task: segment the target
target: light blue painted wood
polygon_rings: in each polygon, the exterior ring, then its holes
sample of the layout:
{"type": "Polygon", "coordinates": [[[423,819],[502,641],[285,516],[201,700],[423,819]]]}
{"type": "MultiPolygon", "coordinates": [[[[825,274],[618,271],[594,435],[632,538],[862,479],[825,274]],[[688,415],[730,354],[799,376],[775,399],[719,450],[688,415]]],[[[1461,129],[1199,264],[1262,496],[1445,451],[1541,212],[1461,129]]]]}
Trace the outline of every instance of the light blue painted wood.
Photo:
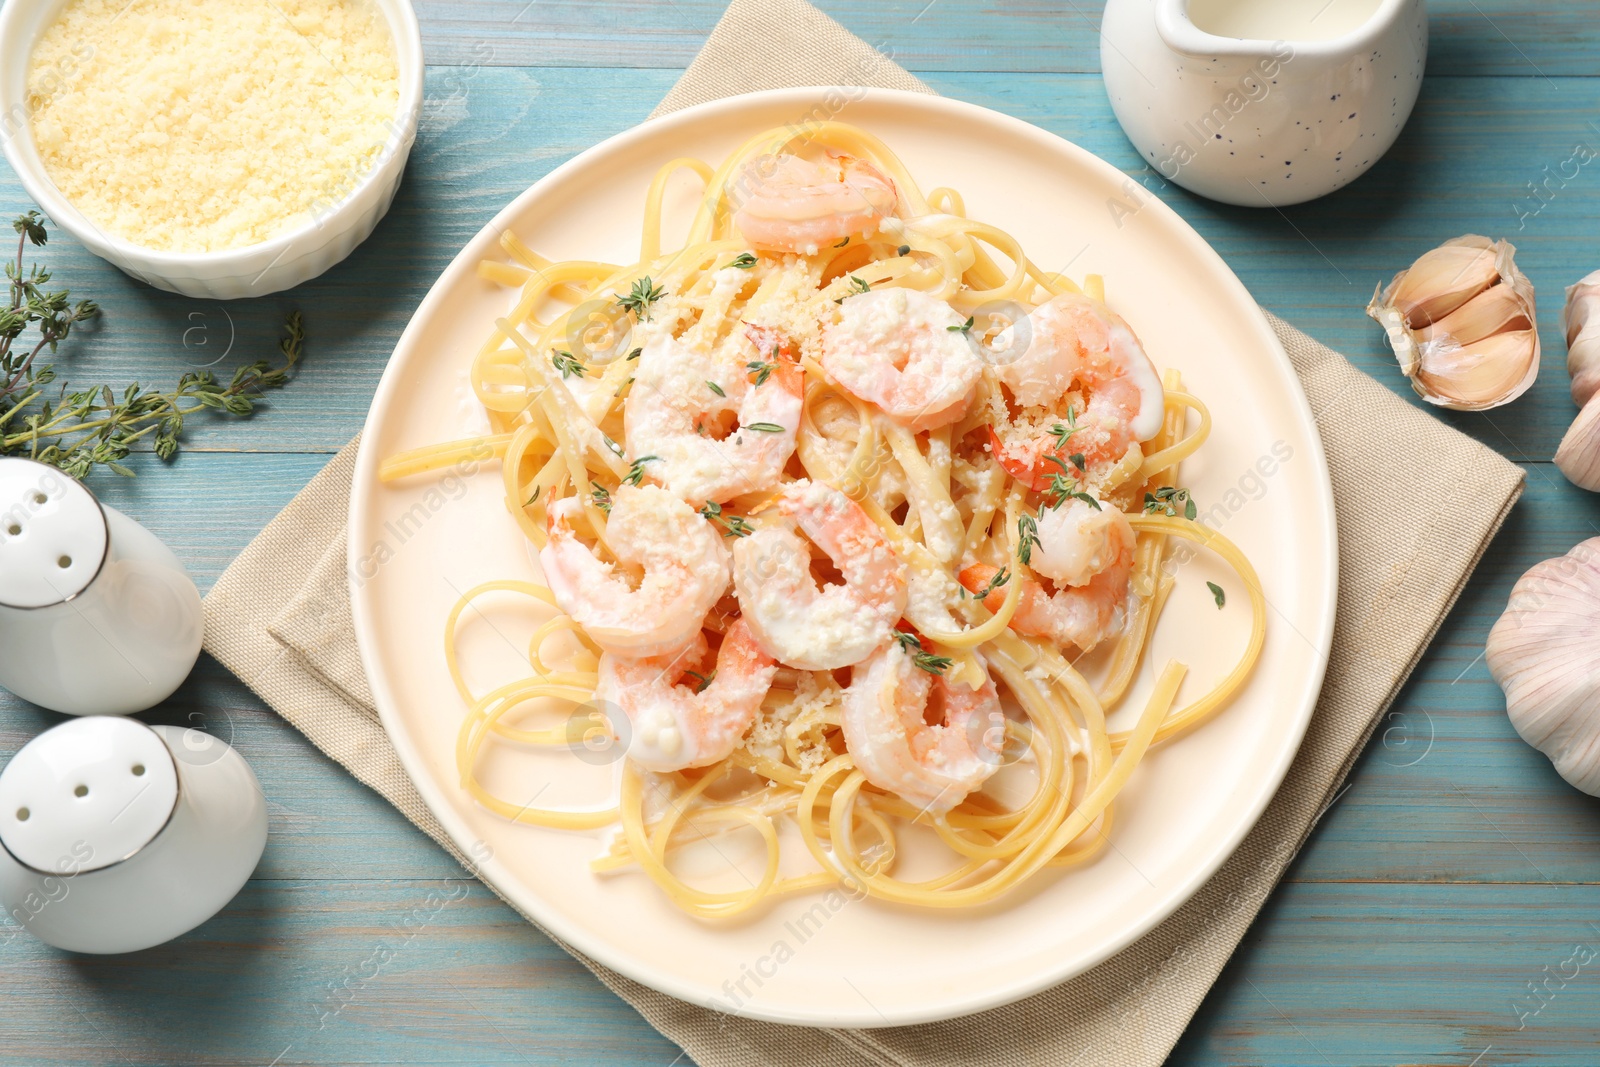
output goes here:
{"type": "MultiPolygon", "coordinates": [[[[693,57],[725,6],[720,0],[674,0],[669,4],[627,0],[577,6],[527,0],[424,0],[419,5],[428,59],[437,64],[532,66],[613,66],[682,69],[693,57]]],[[[1091,73],[1099,71],[1098,27],[1105,0],[876,0],[870,3],[822,0],[817,6],[915,72],[978,71],[1029,73],[1091,73]]],[[[1432,0],[1430,72],[1443,75],[1535,77],[1594,74],[1591,44],[1593,9],[1588,4],[1547,0],[1432,0]]]]}
{"type": "MultiPolygon", "coordinates": [[[[1341,795],[1226,971],[1173,1058],[1174,1064],[1593,1063],[1600,990],[1592,963],[1541,1003],[1526,992],[1582,945],[1599,945],[1600,803],[1575,793],[1513,735],[1478,654],[1517,574],[1600,530],[1600,499],[1573,489],[1546,462],[1528,462],[1529,491],[1341,795]]],[[[273,837],[255,881],[221,917],[171,946],[122,959],[63,958],[0,925],[0,1064],[211,1063],[670,1064],[678,1051],[481,888],[453,900],[460,873],[419,832],[311,747],[217,665],[209,661],[151,720],[202,726],[234,741],[254,763],[271,799],[273,837]],[[400,945],[395,963],[370,972],[375,949],[400,945]]],[[[394,212],[348,263],[291,295],[228,305],[237,337],[224,369],[268,346],[284,308],[303,306],[313,338],[304,375],[255,420],[195,425],[190,450],[170,470],[144,456],[135,482],[97,476],[96,488],[173,543],[204,587],[358,427],[390,347],[429,282],[466,239],[527,184],[579,150],[644,118],[719,13],[715,0],[554,5],[475,0],[421,5],[430,56],[434,67],[419,145],[394,212]]],[[[1595,177],[1587,166],[1518,231],[1517,201],[1581,140],[1600,146],[1592,5],[1448,0],[1434,4],[1434,51],[1422,101],[1401,145],[1365,179],[1329,200],[1279,213],[1220,208],[1170,188],[1159,193],[1213,242],[1264,304],[1340,348],[1394,389],[1406,390],[1360,308],[1373,285],[1436,241],[1470,230],[1513,237],[1540,292],[1545,372],[1533,393],[1506,410],[1446,419],[1518,459],[1547,458],[1570,416],[1556,321],[1561,286],[1600,264],[1595,177]]],[[[822,5],[858,32],[889,45],[942,92],[1018,115],[1065,135],[1136,175],[1141,165],[1112,119],[1094,72],[1098,3],[942,1],[848,5],[822,5]]],[[[166,381],[216,354],[222,326],[221,309],[141,288],[63,239],[49,249],[59,277],[112,309],[97,334],[61,357],[73,377],[166,381]]],[[[0,755],[13,750],[56,717],[0,696],[0,755]]],[[[26,206],[11,174],[0,167],[0,212],[26,206]]]]}

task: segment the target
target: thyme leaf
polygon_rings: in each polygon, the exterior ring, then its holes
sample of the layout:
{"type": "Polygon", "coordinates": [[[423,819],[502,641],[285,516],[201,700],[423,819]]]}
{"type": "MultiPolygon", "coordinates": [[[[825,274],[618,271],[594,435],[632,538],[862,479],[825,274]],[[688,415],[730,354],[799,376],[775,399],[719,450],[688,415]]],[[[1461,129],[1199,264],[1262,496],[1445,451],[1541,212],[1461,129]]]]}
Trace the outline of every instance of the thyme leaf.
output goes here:
{"type": "Polygon", "coordinates": [[[654,455],[647,455],[636,459],[631,463],[629,471],[622,480],[623,485],[639,486],[642,482],[644,472],[643,465],[647,462],[661,459],[654,455]]]}
{"type": "Polygon", "coordinates": [[[849,290],[845,295],[835,299],[835,304],[842,304],[844,300],[851,296],[865,294],[871,290],[870,284],[858,276],[850,275],[849,279],[850,285],[849,290]]]}
{"type": "Polygon", "coordinates": [[[920,669],[933,674],[942,674],[954,664],[952,658],[933,654],[923,650],[920,639],[914,634],[896,629],[893,633],[894,639],[899,642],[903,649],[911,654],[913,665],[920,669]]]}
{"type": "Polygon", "coordinates": [[[1031,562],[1032,549],[1040,545],[1036,522],[1033,516],[1024,514],[1018,518],[1018,558],[1022,564],[1027,565],[1031,562]]]}
{"type": "Polygon", "coordinates": [[[560,372],[563,379],[570,377],[584,378],[587,367],[570,352],[557,350],[552,355],[552,362],[555,368],[560,372]]]}
{"type": "Polygon", "coordinates": [[[642,320],[648,320],[650,316],[650,309],[653,304],[667,294],[662,287],[654,285],[648,275],[635,281],[628,295],[618,298],[616,303],[642,320]]]}
{"type": "Polygon", "coordinates": [[[975,599],[981,601],[986,599],[990,594],[1003,587],[1009,582],[1011,576],[1007,568],[1002,567],[991,578],[985,586],[970,595],[975,599]]]}
{"type": "Polygon", "coordinates": [[[1193,522],[1197,517],[1197,507],[1188,490],[1168,486],[1159,488],[1153,493],[1146,493],[1144,497],[1144,512],[1149,513],[1162,513],[1170,517],[1177,517],[1181,505],[1183,517],[1193,522]]]}
{"type": "Polygon", "coordinates": [[[725,515],[720,504],[713,501],[709,501],[698,510],[700,514],[715,525],[720,524],[725,528],[723,536],[742,537],[748,536],[755,531],[744,518],[734,515],[725,515]]]}
{"type": "Polygon", "coordinates": [[[0,297],[0,456],[25,456],[52,465],[79,479],[99,465],[126,477],[135,473],[124,463],[138,441],[147,438],[157,458],[170,461],[179,450],[186,417],[205,407],[221,415],[249,416],[266,390],[284,387],[304,354],[304,321],[298,310],[287,314],[279,343],[280,365],[264,359],[239,368],[225,384],[210,369],[185,373],[171,391],[148,389],[135,382],[118,391],[105,384],[73,390],[65,380],[55,387],[57,367],[39,361],[47,348],[52,355],[78,324],[97,317],[100,308],[93,300],[70,301],[70,289],[48,289],[52,273],[39,263],[24,264],[28,246],[43,247],[49,240],[45,222],[38,211],[30,211],[12,220],[18,239],[15,257],[4,264],[5,297],[0,297]],[[32,343],[16,345],[25,334],[32,343]]]}

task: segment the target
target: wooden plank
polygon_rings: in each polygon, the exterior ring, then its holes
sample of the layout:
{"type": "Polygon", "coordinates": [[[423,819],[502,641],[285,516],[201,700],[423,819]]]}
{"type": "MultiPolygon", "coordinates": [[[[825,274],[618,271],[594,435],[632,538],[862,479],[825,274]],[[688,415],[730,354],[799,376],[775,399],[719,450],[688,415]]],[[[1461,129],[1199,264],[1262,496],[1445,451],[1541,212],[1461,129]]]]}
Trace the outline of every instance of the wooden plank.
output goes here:
{"type": "MultiPolygon", "coordinates": [[[[1215,246],[1262,303],[1351,357],[1358,365],[1417,404],[1363,308],[1374,286],[1434,244],[1467,231],[1510,237],[1520,246],[1519,261],[1537,286],[1545,351],[1542,378],[1527,398],[1487,414],[1438,413],[1442,419],[1515,458],[1538,461],[1551,456],[1575,409],[1566,397],[1565,350],[1558,323],[1563,287],[1600,265],[1600,218],[1591,209],[1600,163],[1581,168],[1536,214],[1526,186],[1561,166],[1581,140],[1600,152],[1600,128],[1586,125],[1600,110],[1600,81],[1589,79],[1428,79],[1418,111],[1401,143],[1370,174],[1333,197],[1280,212],[1219,206],[1167,185],[1139,160],[1117,126],[1094,75],[1035,76],[953,74],[934,79],[940,91],[1017,115],[1075,141],[1153,187],[1215,246]]],[[[193,447],[265,451],[337,449],[358,429],[394,341],[436,275],[468,239],[525,186],[579,150],[642,119],[671,82],[667,72],[548,68],[535,71],[484,68],[459,85],[437,68],[429,78],[441,102],[429,112],[396,205],[371,239],[344,264],[292,293],[223,305],[158,292],[132,282],[60,234],[47,249],[59,280],[108,307],[106,321],[63,349],[63,362],[75,380],[166,382],[222,354],[232,320],[235,348],[217,366],[222,372],[271,350],[285,308],[302,307],[311,337],[305,372],[252,421],[199,418],[189,435],[193,447]]],[[[28,204],[8,171],[0,170],[0,211],[19,211],[28,204]]]]}
{"type": "MultiPolygon", "coordinates": [[[[428,62],[446,65],[561,66],[606,66],[681,69],[692,60],[726,6],[725,0],[674,0],[668,5],[639,0],[579,5],[552,4],[541,0],[423,0],[417,5],[428,62]]],[[[980,0],[880,0],[870,4],[817,0],[820,8],[903,65],[917,72],[1094,73],[1099,71],[1098,31],[1105,0],[1011,0],[1003,4],[980,0]]],[[[1540,77],[1598,73],[1591,44],[1593,12],[1587,5],[1518,0],[1435,0],[1430,5],[1430,73],[1437,75],[1540,77]]]]}
{"type": "Polygon", "coordinates": [[[376,880],[358,877],[364,858],[352,849],[346,879],[252,882],[222,914],[175,942],[134,955],[109,957],[65,956],[10,928],[0,927],[6,1009],[0,1020],[0,1063],[20,1065],[193,1064],[226,1065],[355,1064],[670,1064],[679,1051],[603,987],[582,967],[478,884],[462,877],[376,880]]]}
{"type": "MultiPolygon", "coordinates": [[[[315,1063],[368,1064],[671,1064],[677,1052],[570,959],[481,888],[455,879],[253,883],[223,914],[175,943],[130,957],[64,957],[21,935],[4,944],[7,1006],[0,1062],[15,1064],[218,1064],[315,1063]]],[[[1488,1047],[1487,1063],[1532,1062],[1552,1067],[1593,1065],[1593,1021],[1600,1007],[1593,954],[1600,955],[1597,887],[1294,884],[1279,890],[1213,991],[1170,1062],[1175,1065],[1469,1064],[1488,1047]]]]}
{"type": "Polygon", "coordinates": [[[1550,1067],[1594,1064],[1594,1021],[1600,1014],[1600,928],[1595,922],[1597,888],[1533,886],[1392,886],[1295,884],[1279,889],[1212,991],[1169,1062],[1172,1067],[1254,1064],[1288,1067],[1378,1063],[1446,1065],[1536,1063],[1550,1067]]]}

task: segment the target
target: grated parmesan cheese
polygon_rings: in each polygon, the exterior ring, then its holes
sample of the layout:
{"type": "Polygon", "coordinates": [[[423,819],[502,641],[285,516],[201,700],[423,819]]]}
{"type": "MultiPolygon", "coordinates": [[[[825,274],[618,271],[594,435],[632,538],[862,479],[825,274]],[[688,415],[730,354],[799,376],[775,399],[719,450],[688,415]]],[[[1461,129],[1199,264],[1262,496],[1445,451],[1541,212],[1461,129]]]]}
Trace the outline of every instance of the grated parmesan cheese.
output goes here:
{"type": "Polygon", "coordinates": [[[47,173],[66,198],[97,226],[149,249],[185,252],[215,251],[258,243],[329,213],[397,143],[399,80],[393,44],[381,13],[363,0],[72,0],[41,37],[30,58],[27,104],[34,140],[47,173]]]}

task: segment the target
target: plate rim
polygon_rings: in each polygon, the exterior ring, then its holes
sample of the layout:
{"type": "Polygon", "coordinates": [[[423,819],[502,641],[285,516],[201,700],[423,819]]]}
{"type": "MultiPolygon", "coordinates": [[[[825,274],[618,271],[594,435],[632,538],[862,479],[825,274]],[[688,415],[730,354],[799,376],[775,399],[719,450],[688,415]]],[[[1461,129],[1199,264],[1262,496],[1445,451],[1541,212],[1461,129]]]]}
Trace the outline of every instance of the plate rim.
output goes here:
{"type": "MultiPolygon", "coordinates": [[[[1302,744],[1321,693],[1334,633],[1338,588],[1337,515],[1325,449],[1300,378],[1262,308],[1229,265],[1204,237],[1169,205],[1151,193],[1144,210],[1155,210],[1194,253],[1211,261],[1216,279],[1255,309],[1249,324],[1284,373],[1297,421],[1308,428],[1312,472],[1326,530],[1320,619],[1312,642],[1315,661],[1296,700],[1291,735],[1241,815],[1198,865],[1143,916],[1123,929],[1092,958],[1057,968],[1042,968],[1005,985],[952,997],[920,1010],[817,1010],[760,1004],[746,1005],[733,1014],[766,1022],[845,1029],[871,1029],[945,1021],[1010,1004],[1084,973],[1127,948],[1186,904],[1238,848],[1273,800],[1302,744]]],[[[487,231],[502,232],[545,187],[587,167],[595,157],[700,121],[772,103],[809,104],[838,86],[799,86],[764,90],[721,98],[652,118],[594,144],[548,172],[511,200],[464,244],[434,281],[394,345],[365,420],[355,462],[347,521],[347,556],[359,559],[365,526],[361,516],[376,487],[375,425],[412,359],[424,358],[415,337],[443,305],[446,279],[477,266],[466,254],[487,231]]],[[[654,990],[709,1010],[723,1011],[694,985],[592,937],[506,872],[497,857],[489,856],[472,871],[519,914],[567,948],[654,990]]],[[[347,568],[353,623],[362,663],[382,726],[413,786],[461,855],[470,855],[478,838],[456,814],[405,728],[387,678],[376,669],[378,656],[371,612],[353,572],[347,568]]],[[[888,88],[851,87],[862,94],[851,102],[886,100],[930,112],[929,119],[946,117],[1006,128],[1011,134],[1042,141],[1111,179],[1133,181],[1126,172],[1070,140],[1034,124],[981,105],[941,95],[888,88]]]]}

